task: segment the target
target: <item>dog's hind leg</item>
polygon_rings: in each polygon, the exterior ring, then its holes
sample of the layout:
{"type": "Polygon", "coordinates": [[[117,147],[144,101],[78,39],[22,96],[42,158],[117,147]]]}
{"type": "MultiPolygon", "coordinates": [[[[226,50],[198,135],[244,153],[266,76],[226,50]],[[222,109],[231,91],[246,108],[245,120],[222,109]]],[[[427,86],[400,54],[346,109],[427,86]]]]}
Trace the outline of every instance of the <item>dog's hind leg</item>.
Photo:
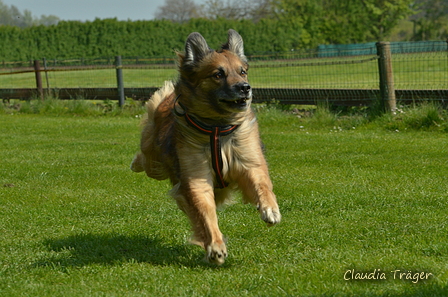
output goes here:
{"type": "Polygon", "coordinates": [[[218,220],[216,212],[216,206],[212,187],[209,183],[196,180],[190,181],[187,185],[183,186],[179,184],[173,189],[172,193],[180,209],[184,211],[189,218],[193,228],[193,236],[192,243],[202,246],[206,251],[206,259],[211,263],[219,265],[223,264],[227,255],[227,249],[221,232],[218,225],[218,220]]]}

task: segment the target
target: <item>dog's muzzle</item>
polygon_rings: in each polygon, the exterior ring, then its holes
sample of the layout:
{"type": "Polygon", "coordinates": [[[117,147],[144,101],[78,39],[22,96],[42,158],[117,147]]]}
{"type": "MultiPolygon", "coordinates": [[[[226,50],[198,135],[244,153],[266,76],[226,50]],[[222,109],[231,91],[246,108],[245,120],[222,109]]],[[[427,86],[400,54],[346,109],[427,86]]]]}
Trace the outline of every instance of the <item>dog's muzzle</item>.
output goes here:
{"type": "Polygon", "coordinates": [[[238,109],[243,109],[248,106],[247,105],[247,101],[250,101],[252,96],[252,91],[251,87],[248,83],[244,82],[245,83],[239,83],[234,85],[232,90],[234,98],[230,99],[221,99],[220,101],[228,104],[230,107],[238,109]]]}
{"type": "Polygon", "coordinates": [[[251,97],[252,89],[251,91],[251,86],[247,83],[237,84],[237,88],[239,88],[240,93],[242,97],[247,98],[251,97]]]}

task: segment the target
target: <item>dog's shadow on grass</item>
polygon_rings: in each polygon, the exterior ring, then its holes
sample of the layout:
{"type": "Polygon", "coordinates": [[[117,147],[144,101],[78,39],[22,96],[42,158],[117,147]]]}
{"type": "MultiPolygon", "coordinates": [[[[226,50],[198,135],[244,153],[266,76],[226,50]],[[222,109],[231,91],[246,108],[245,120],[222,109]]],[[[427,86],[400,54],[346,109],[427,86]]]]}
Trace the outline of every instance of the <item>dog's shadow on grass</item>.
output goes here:
{"type": "Polygon", "coordinates": [[[199,249],[188,244],[168,245],[157,237],[134,236],[130,236],[115,234],[80,234],[67,237],[44,240],[44,244],[50,252],[43,258],[34,264],[35,267],[59,267],[63,269],[71,267],[83,267],[91,264],[110,265],[116,265],[133,262],[167,266],[171,265],[193,267],[210,266],[202,260],[203,254],[199,249]]]}

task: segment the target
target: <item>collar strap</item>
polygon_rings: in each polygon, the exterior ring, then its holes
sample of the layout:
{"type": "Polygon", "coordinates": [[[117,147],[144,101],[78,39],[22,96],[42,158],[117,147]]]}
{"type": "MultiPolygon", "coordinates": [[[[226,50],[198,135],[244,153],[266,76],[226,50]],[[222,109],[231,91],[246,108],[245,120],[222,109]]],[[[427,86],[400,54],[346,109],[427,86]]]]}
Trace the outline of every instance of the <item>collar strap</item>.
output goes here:
{"type": "Polygon", "coordinates": [[[175,105],[177,102],[184,112],[179,112],[174,105],[174,113],[179,116],[184,116],[188,124],[200,132],[204,134],[210,135],[210,144],[212,160],[212,166],[215,172],[216,177],[218,184],[218,188],[224,188],[228,186],[224,179],[222,172],[223,164],[221,146],[220,137],[228,135],[235,131],[239,126],[237,125],[215,126],[205,124],[201,122],[192,116],[187,113],[185,107],[178,101],[179,95],[175,100],[175,105]]]}
{"type": "Polygon", "coordinates": [[[188,123],[199,131],[205,134],[211,134],[216,132],[214,131],[218,131],[217,133],[221,136],[225,136],[230,134],[239,126],[237,125],[215,126],[208,125],[199,121],[187,113],[184,114],[184,115],[188,123]]]}

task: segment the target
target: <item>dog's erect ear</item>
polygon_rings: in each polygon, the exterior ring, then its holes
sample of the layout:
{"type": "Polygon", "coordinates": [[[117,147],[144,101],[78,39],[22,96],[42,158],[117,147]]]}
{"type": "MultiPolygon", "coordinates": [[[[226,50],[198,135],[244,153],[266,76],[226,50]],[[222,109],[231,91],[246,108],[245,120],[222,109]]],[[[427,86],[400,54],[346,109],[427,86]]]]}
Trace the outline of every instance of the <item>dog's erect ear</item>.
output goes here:
{"type": "Polygon", "coordinates": [[[206,41],[200,33],[194,32],[188,36],[185,47],[185,55],[184,62],[187,64],[191,64],[195,62],[199,61],[207,54],[211,51],[206,41]]]}
{"type": "Polygon", "coordinates": [[[246,61],[246,58],[244,54],[243,40],[239,33],[232,29],[228,29],[228,39],[227,43],[222,46],[222,49],[229,50],[233,52],[237,55],[243,60],[246,61]]]}

